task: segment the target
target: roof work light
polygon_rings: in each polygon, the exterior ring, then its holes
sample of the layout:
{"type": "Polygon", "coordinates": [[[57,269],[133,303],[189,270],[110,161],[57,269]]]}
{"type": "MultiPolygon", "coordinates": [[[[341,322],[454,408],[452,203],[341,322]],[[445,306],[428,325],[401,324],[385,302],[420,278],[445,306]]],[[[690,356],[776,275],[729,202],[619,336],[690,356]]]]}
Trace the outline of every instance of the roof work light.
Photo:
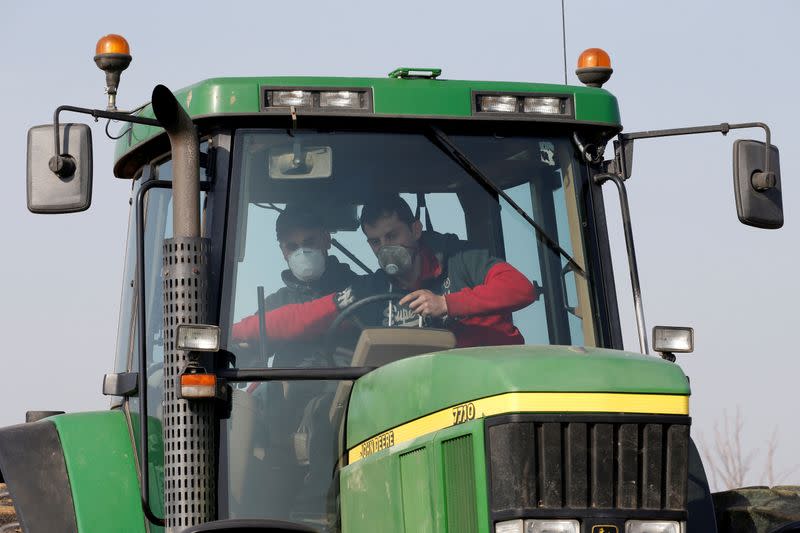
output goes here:
{"type": "Polygon", "coordinates": [[[129,45],[125,38],[116,34],[108,34],[98,40],[96,47],[96,53],[94,60],[97,66],[106,73],[106,91],[108,95],[108,104],[107,109],[110,111],[116,111],[116,96],[121,74],[129,65],[132,59],[129,45]]]}
{"type": "Polygon", "coordinates": [[[274,108],[291,107],[334,111],[338,110],[361,111],[371,111],[371,102],[370,93],[367,88],[359,89],[335,89],[337,90],[294,88],[264,88],[264,109],[274,108]]]}
{"type": "Polygon", "coordinates": [[[576,74],[581,82],[586,85],[592,87],[600,87],[609,80],[613,71],[611,67],[611,62],[609,54],[600,48],[590,48],[583,51],[579,56],[576,74]]]}
{"type": "Polygon", "coordinates": [[[479,113],[508,113],[550,116],[556,118],[572,118],[574,106],[570,95],[527,95],[523,93],[509,94],[484,94],[476,93],[474,112],[479,113]]]}

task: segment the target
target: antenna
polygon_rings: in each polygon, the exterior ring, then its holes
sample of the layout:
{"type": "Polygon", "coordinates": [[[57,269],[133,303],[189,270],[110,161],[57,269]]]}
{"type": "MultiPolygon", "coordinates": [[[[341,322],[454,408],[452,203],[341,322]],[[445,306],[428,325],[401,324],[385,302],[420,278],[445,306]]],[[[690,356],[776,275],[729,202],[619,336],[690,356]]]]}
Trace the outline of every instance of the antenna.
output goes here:
{"type": "Polygon", "coordinates": [[[564,85],[568,84],[567,77],[567,68],[566,45],[566,41],[565,18],[565,0],[561,0],[562,27],[562,40],[564,72],[564,85]]]}

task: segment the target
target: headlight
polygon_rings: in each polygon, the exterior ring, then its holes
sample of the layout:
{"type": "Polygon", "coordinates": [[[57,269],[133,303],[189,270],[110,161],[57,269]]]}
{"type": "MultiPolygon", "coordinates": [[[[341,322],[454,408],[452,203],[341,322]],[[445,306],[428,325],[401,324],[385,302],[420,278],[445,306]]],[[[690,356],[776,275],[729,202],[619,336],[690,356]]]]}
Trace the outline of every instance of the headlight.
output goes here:
{"type": "Polygon", "coordinates": [[[525,526],[524,533],[580,533],[580,523],[576,520],[555,520],[551,519],[543,520],[535,519],[533,520],[525,520],[525,526]]]}
{"type": "Polygon", "coordinates": [[[678,521],[652,521],[630,520],[626,522],[625,533],[681,533],[682,530],[678,521]]]}
{"type": "Polygon", "coordinates": [[[531,519],[523,520],[519,519],[508,521],[500,522],[495,525],[495,533],[580,533],[580,524],[577,520],[571,519],[531,519]]]}
{"type": "Polygon", "coordinates": [[[495,533],[523,533],[523,520],[519,519],[520,520],[515,520],[500,522],[495,525],[495,533]]]}

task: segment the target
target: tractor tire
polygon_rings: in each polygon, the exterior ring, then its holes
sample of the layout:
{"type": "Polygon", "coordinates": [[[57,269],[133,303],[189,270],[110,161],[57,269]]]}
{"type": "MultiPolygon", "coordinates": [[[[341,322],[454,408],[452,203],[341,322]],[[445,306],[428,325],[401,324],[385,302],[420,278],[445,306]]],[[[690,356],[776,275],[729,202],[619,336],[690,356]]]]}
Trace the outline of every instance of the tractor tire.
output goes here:
{"type": "Polygon", "coordinates": [[[0,533],[22,533],[22,530],[18,523],[16,513],[12,501],[5,484],[0,483],[0,533]]]}
{"type": "Polygon", "coordinates": [[[760,486],[741,488],[713,494],[718,533],[771,533],[777,531],[800,531],[800,486],[778,486],[770,488],[760,486]],[[791,527],[794,522],[798,529],[791,527]]]}

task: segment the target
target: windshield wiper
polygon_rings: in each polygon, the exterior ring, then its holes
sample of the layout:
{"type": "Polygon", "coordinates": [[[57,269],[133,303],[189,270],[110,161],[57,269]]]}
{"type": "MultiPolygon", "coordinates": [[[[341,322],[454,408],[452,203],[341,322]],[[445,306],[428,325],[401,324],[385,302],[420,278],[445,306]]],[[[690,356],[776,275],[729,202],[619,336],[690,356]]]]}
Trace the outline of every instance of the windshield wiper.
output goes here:
{"type": "Polygon", "coordinates": [[[541,226],[504,191],[494,183],[458,148],[442,130],[435,126],[430,126],[431,141],[479,183],[503,199],[535,230],[537,238],[544,242],[549,248],[563,257],[570,265],[574,272],[586,278],[586,274],[582,267],[553,239],[547,234],[541,226]]]}

